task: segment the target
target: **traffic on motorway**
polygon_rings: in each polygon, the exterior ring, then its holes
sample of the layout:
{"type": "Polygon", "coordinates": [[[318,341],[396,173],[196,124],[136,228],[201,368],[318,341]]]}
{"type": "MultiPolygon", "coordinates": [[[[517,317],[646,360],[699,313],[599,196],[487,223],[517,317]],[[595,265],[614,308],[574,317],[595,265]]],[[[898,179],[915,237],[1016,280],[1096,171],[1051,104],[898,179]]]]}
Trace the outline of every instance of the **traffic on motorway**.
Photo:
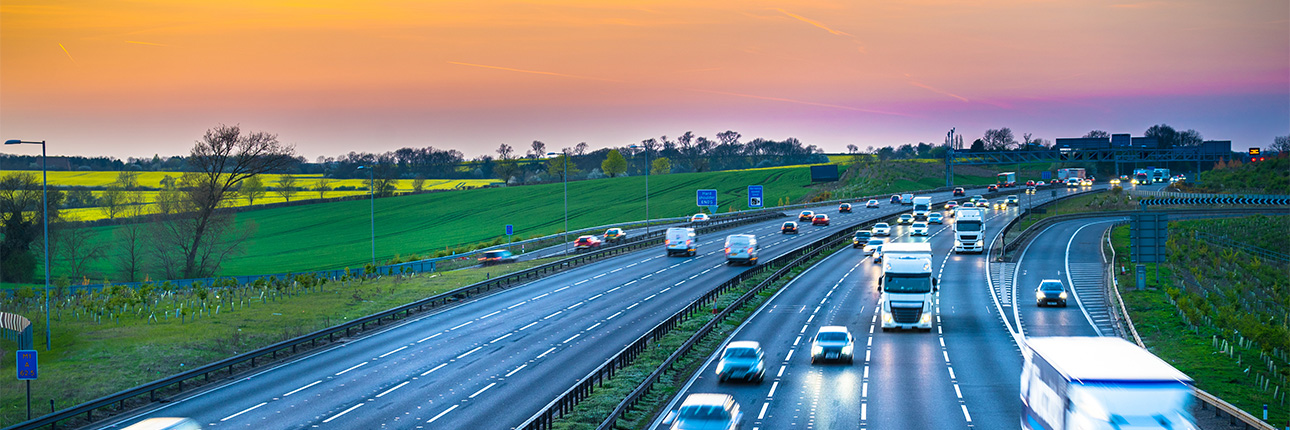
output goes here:
{"type": "MultiPolygon", "coordinates": [[[[1005,320],[982,254],[1007,220],[1018,215],[1021,206],[1002,199],[999,205],[944,205],[951,192],[892,197],[895,203],[868,201],[862,211],[840,206],[823,206],[783,215],[799,217],[791,230],[782,219],[751,224],[717,234],[698,235],[690,226],[669,227],[661,249],[612,257],[400,323],[368,335],[175,400],[106,426],[118,429],[150,418],[184,416],[206,425],[254,428],[512,428],[648,329],[749,265],[783,254],[837,230],[865,226],[865,245],[832,255],[783,287],[714,354],[653,424],[659,428],[684,428],[712,417],[755,428],[926,428],[1015,426],[1022,409],[1016,400],[1025,333],[1017,337],[1011,329],[1049,316],[1028,313],[1005,320]],[[908,224],[870,223],[909,214],[908,224]]],[[[603,239],[593,237],[579,239],[586,247],[603,239]]],[[[1072,308],[1045,308],[1040,311],[1064,312],[1072,308]]],[[[1037,195],[1033,204],[1053,198],[1037,195]]],[[[1058,195],[1078,192],[1061,188],[1058,195]]]]}

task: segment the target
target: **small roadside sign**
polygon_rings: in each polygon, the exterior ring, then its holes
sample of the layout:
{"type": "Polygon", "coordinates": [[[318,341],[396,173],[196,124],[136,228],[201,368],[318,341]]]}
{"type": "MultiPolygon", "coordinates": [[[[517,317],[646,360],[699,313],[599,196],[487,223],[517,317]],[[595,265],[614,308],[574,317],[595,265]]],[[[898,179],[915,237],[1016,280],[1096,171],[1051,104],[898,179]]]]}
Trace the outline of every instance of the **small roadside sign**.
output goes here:
{"type": "Polygon", "coordinates": [[[34,380],[38,378],[37,350],[18,350],[16,353],[16,358],[17,380],[34,380]]]}
{"type": "Polygon", "coordinates": [[[1050,171],[1045,171],[1041,172],[1041,178],[1046,181],[1051,180],[1052,178],[1052,172],[1050,171]]]}
{"type": "Polygon", "coordinates": [[[748,206],[751,208],[758,208],[762,207],[763,193],[763,187],[760,185],[750,185],[748,188],[748,206]]]}
{"type": "Polygon", "coordinates": [[[696,206],[717,206],[717,190],[713,189],[701,189],[696,191],[696,206]]]}
{"type": "Polygon", "coordinates": [[[509,236],[509,235],[513,235],[513,225],[509,225],[509,224],[505,226],[505,234],[509,236]]]}

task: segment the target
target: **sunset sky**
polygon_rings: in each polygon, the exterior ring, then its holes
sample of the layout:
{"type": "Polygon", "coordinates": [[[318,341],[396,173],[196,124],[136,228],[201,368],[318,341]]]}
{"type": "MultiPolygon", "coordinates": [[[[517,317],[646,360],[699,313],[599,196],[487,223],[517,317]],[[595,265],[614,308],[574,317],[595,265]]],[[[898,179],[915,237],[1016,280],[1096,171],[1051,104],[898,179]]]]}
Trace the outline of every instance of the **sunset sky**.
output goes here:
{"type": "MultiPolygon", "coordinates": [[[[745,139],[795,137],[831,152],[844,152],[847,143],[865,147],[941,141],[952,126],[970,142],[989,128],[1007,127],[1042,138],[1077,137],[1092,129],[1139,135],[1153,123],[1200,131],[1206,139],[1231,139],[1235,148],[1269,145],[1275,136],[1290,134],[1290,3],[1285,0],[1105,1],[1094,0],[734,1],[496,1],[358,1],[6,0],[0,3],[0,139],[48,140],[51,154],[138,156],[185,154],[205,130],[222,123],[275,133],[308,158],[426,146],[458,149],[469,157],[492,153],[502,142],[524,149],[535,139],[557,149],[585,141],[593,148],[628,145],[652,137],[739,131],[745,139]]],[[[6,153],[39,153],[38,146],[8,147],[6,153]]]]}

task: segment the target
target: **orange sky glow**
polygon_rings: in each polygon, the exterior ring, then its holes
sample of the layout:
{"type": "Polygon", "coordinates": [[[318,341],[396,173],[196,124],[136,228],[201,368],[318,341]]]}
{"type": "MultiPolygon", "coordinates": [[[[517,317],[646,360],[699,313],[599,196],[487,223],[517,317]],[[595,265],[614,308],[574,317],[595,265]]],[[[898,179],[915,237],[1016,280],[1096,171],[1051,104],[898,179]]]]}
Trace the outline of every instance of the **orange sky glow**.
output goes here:
{"type": "Polygon", "coordinates": [[[1232,139],[1235,147],[1264,146],[1290,129],[1290,4],[1284,0],[1214,1],[983,0],[847,1],[381,1],[80,1],[6,1],[0,4],[0,131],[5,139],[49,140],[51,154],[138,156],[183,154],[205,130],[222,122],[275,133],[307,157],[418,146],[458,149],[470,156],[488,154],[503,141],[521,148],[538,139],[557,149],[585,140],[593,147],[622,146],[652,137],[693,131],[706,137],[731,128],[749,139],[796,137],[834,153],[853,143],[862,147],[940,140],[954,126],[970,140],[988,128],[1008,127],[1044,138],[1076,137],[1093,128],[1139,135],[1153,123],[1200,130],[1207,139],[1232,139]]]}

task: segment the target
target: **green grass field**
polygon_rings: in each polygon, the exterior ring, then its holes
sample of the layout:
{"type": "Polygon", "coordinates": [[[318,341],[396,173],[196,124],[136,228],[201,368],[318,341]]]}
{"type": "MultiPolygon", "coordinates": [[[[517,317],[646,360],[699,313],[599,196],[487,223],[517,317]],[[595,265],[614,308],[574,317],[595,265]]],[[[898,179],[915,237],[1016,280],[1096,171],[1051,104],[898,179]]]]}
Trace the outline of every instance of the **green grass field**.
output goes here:
{"type": "MultiPolygon", "coordinates": [[[[377,260],[385,261],[396,256],[423,255],[450,247],[491,240],[504,235],[504,226],[512,223],[517,237],[527,238],[555,233],[563,229],[564,203],[563,184],[556,183],[383,198],[375,200],[377,260]]],[[[237,214],[238,225],[254,221],[259,228],[243,255],[226,260],[220,275],[243,275],[356,267],[370,261],[369,203],[366,199],[251,211],[237,214]]],[[[687,216],[696,212],[695,189],[718,189],[720,212],[746,209],[746,185],[764,185],[765,200],[770,204],[783,197],[796,201],[811,192],[809,170],[805,167],[661,175],[649,176],[651,218],[687,216]]],[[[569,229],[575,229],[645,218],[645,176],[569,182],[569,229]]],[[[114,227],[94,228],[99,241],[110,241],[114,227]]],[[[110,276],[116,273],[107,261],[98,261],[93,270],[110,276]]],[[[62,269],[56,263],[54,277],[62,269]]]]}

